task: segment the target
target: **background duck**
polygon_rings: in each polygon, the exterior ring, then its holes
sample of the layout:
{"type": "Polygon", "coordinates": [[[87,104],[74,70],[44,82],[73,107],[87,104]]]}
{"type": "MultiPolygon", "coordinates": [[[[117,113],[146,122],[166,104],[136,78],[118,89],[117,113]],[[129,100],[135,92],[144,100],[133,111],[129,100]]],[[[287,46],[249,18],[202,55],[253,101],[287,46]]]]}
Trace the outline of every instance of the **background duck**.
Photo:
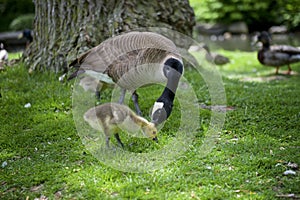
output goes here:
{"type": "Polygon", "coordinates": [[[172,41],[165,37],[156,33],[150,32],[129,32],[109,39],[85,53],[69,65],[74,67],[78,70],[70,76],[69,80],[82,73],[85,73],[97,78],[101,82],[110,84],[115,83],[123,89],[119,103],[123,103],[126,89],[132,92],[132,97],[137,113],[141,116],[141,111],[138,104],[138,96],[135,90],[140,87],[155,83],[167,83],[161,95],[154,104],[151,119],[156,125],[161,123],[167,119],[171,114],[176,91],[179,80],[183,72],[183,63],[176,46],[172,41]]]}
{"type": "Polygon", "coordinates": [[[290,64],[298,62],[300,62],[300,49],[292,46],[284,45],[271,45],[271,38],[269,34],[269,33],[264,31],[258,35],[258,42],[261,42],[263,46],[262,47],[258,52],[258,59],[261,64],[268,66],[276,67],[276,72],[274,73],[278,74],[279,67],[286,65],[288,66],[288,74],[290,74],[292,70],[290,66],[290,64]]]}
{"type": "Polygon", "coordinates": [[[207,44],[202,44],[198,46],[195,45],[190,47],[189,51],[200,51],[204,49],[206,51],[205,54],[205,58],[207,61],[216,65],[224,65],[230,62],[229,58],[218,53],[212,52],[210,50],[207,44]]]}
{"type": "Polygon", "coordinates": [[[220,54],[216,53],[210,51],[209,47],[205,44],[204,43],[203,48],[207,51],[205,56],[206,60],[217,65],[224,65],[230,62],[229,58],[226,57],[220,54]]]}

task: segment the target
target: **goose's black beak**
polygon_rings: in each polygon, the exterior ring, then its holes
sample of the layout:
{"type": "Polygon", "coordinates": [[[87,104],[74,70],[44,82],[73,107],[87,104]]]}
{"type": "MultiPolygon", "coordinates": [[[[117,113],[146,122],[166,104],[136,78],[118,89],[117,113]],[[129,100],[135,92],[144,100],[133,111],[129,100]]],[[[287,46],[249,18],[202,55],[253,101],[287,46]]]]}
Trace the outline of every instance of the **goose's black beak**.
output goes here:
{"type": "Polygon", "coordinates": [[[152,141],[156,141],[154,142],[158,143],[158,138],[156,137],[152,139],[154,140],[152,141]]]}

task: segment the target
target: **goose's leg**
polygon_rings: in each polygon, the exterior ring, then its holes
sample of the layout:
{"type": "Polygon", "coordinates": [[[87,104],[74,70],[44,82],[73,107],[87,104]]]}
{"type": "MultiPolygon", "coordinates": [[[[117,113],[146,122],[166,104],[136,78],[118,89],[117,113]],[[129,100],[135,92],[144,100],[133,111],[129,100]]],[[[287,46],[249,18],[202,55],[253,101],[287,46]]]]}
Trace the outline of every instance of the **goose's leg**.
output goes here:
{"type": "Polygon", "coordinates": [[[100,91],[96,90],[98,91],[95,92],[96,100],[100,101],[101,98],[100,91]]]}
{"type": "Polygon", "coordinates": [[[100,101],[101,97],[100,92],[100,80],[99,83],[98,83],[96,88],[95,95],[97,100],[100,101]]]}
{"type": "Polygon", "coordinates": [[[126,90],[127,89],[121,89],[121,93],[119,101],[119,104],[123,104],[125,98],[126,90]]]}
{"type": "Polygon", "coordinates": [[[106,144],[107,148],[109,148],[109,144],[110,138],[109,128],[106,126],[103,127],[103,128],[105,136],[106,136],[106,144]]]}
{"type": "Polygon", "coordinates": [[[132,100],[134,104],[136,111],[139,116],[142,116],[142,113],[139,106],[138,101],[138,95],[135,90],[132,94],[132,100]]]}
{"type": "Polygon", "coordinates": [[[279,67],[276,67],[275,75],[276,74],[277,76],[279,69],[279,67]]]}
{"type": "Polygon", "coordinates": [[[290,75],[292,70],[289,64],[288,65],[288,70],[287,74],[290,75]]]}
{"type": "Polygon", "coordinates": [[[122,143],[118,133],[115,133],[114,135],[118,142],[122,147],[123,149],[124,147],[123,143],[122,143]]]}

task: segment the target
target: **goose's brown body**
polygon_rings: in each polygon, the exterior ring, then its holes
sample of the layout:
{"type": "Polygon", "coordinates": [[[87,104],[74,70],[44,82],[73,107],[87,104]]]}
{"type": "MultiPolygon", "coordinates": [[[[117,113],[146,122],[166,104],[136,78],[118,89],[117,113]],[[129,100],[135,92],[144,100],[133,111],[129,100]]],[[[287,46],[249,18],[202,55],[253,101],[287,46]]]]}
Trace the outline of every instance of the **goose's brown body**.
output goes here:
{"type": "Polygon", "coordinates": [[[166,84],[164,91],[154,104],[151,119],[156,124],[161,123],[168,118],[171,112],[175,95],[179,80],[183,72],[183,62],[175,44],[169,39],[156,33],[148,32],[130,32],[112,38],[105,41],[87,52],[71,63],[70,65],[79,68],[76,72],[69,77],[69,79],[75,77],[79,74],[84,72],[91,75],[97,79],[102,83],[115,83],[120,86],[123,90],[119,103],[123,103],[125,92],[127,89],[133,93],[132,98],[138,114],[141,115],[135,90],[143,86],[155,83],[165,82],[166,84]]]}
{"type": "Polygon", "coordinates": [[[166,81],[166,77],[164,76],[162,68],[164,63],[168,58],[173,57],[181,61],[181,59],[177,48],[173,42],[164,36],[150,32],[131,32],[118,36],[114,37],[103,42],[99,45],[90,50],[71,63],[70,66],[80,66],[79,70],[86,71],[90,70],[99,73],[107,74],[111,79],[121,87],[125,89],[131,90],[135,87],[139,86],[143,83],[136,82],[140,80],[151,82],[161,82],[166,81]],[[130,76],[132,80],[130,84],[118,80],[127,73],[134,74],[134,76],[130,76]],[[131,85],[133,84],[137,85],[137,86],[131,85]]]}

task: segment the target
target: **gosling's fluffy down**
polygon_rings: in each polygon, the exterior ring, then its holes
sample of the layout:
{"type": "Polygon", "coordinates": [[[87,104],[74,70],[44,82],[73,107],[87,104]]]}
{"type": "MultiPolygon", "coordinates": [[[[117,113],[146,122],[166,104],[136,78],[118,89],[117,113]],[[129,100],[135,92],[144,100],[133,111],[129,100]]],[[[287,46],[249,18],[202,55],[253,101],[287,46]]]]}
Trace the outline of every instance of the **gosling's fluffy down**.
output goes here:
{"type": "Polygon", "coordinates": [[[142,130],[145,136],[153,140],[157,141],[157,130],[154,123],[148,121],[142,117],[137,115],[127,106],[115,103],[107,103],[94,107],[88,110],[84,115],[84,120],[89,123],[91,127],[97,130],[103,131],[106,137],[106,144],[109,148],[109,139],[113,133],[118,142],[122,147],[124,146],[119,137],[118,132],[121,130],[127,131],[133,133],[135,133],[142,130]]]}

